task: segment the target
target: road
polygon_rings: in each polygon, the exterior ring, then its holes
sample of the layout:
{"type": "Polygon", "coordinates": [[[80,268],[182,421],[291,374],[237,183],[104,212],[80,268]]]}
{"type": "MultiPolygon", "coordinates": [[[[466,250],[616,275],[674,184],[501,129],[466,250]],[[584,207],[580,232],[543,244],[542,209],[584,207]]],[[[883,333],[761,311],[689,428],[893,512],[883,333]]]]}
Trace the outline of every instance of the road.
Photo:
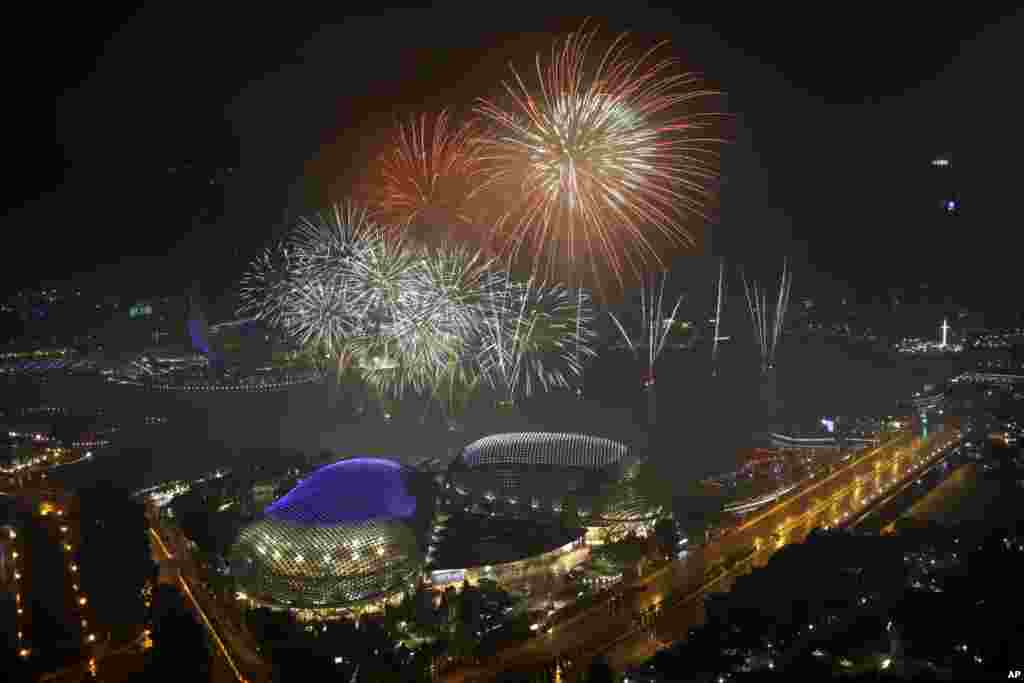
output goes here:
{"type": "Polygon", "coordinates": [[[151,522],[151,544],[154,560],[159,564],[159,582],[176,584],[201,623],[207,628],[213,642],[216,655],[212,660],[211,681],[225,683],[268,680],[268,673],[262,660],[241,634],[237,632],[227,617],[211,598],[197,588],[196,571],[180,537],[166,538],[155,530],[161,528],[152,511],[147,506],[147,513],[151,522]]]}
{"type": "MultiPolygon", "coordinates": [[[[154,561],[159,565],[159,582],[176,584],[202,624],[209,630],[216,654],[212,661],[211,681],[231,683],[268,680],[268,672],[262,660],[245,637],[238,633],[227,616],[202,589],[196,589],[198,573],[182,538],[162,536],[151,530],[151,546],[154,561]]],[[[34,507],[45,499],[65,508],[69,507],[69,497],[65,492],[49,487],[44,473],[33,473],[33,476],[24,477],[10,489],[10,494],[34,507]]],[[[132,643],[97,656],[98,678],[115,677],[116,671],[136,668],[131,656],[138,651],[138,645],[132,643]]],[[[78,681],[89,675],[89,661],[51,674],[49,681],[78,681]]],[[[161,528],[154,511],[147,506],[147,514],[153,530],[161,528]]]]}
{"type": "MultiPolygon", "coordinates": [[[[779,512],[785,519],[774,531],[780,535],[774,543],[767,542],[764,536],[755,536],[755,541],[760,540],[760,548],[750,562],[727,575],[715,584],[702,586],[693,591],[687,605],[672,609],[653,619],[651,629],[633,634],[608,650],[607,655],[614,666],[621,668],[645,660],[655,653],[660,642],[672,642],[685,638],[689,629],[703,623],[703,597],[709,592],[727,590],[736,575],[748,572],[751,566],[763,566],[776,550],[789,543],[802,542],[814,528],[846,526],[884,507],[884,503],[905,486],[911,485],[949,445],[956,442],[959,434],[952,430],[936,434],[924,442],[908,448],[904,442],[890,445],[886,453],[870,451],[858,458],[835,478],[808,492],[809,500],[795,501],[789,511],[779,512]]],[[[765,530],[764,522],[775,521],[770,513],[761,520],[750,520],[747,531],[765,530]]]]}
{"type": "Polygon", "coordinates": [[[907,510],[903,516],[920,520],[931,520],[946,524],[981,521],[989,518],[991,510],[988,502],[998,495],[999,482],[984,479],[981,466],[973,461],[960,466],[938,487],[931,491],[907,510]]]}
{"type": "Polygon", "coordinates": [[[103,644],[98,647],[90,660],[80,662],[63,670],[45,675],[40,679],[40,683],[79,683],[85,681],[123,681],[131,674],[144,671],[144,661],[143,656],[146,634],[141,634],[138,638],[115,649],[110,649],[108,644],[103,644]],[[91,669],[96,670],[96,676],[91,673],[91,669]]]}
{"type": "MultiPolygon", "coordinates": [[[[84,658],[62,669],[45,673],[41,676],[40,681],[55,683],[74,683],[87,680],[125,680],[128,673],[141,671],[143,662],[142,654],[147,634],[143,633],[131,641],[114,645],[100,638],[94,641],[86,641],[92,628],[86,628],[86,624],[94,621],[87,601],[84,605],[77,600],[86,595],[77,582],[78,565],[72,560],[67,558],[68,565],[65,579],[66,607],[74,616],[75,623],[81,618],[82,630],[80,634],[83,644],[91,642],[90,651],[84,658]],[[91,669],[96,671],[96,677],[92,673],[91,669]]],[[[74,508],[71,495],[61,490],[20,485],[13,491],[13,495],[38,514],[42,503],[47,502],[53,506],[44,514],[39,516],[37,522],[45,529],[50,542],[63,547],[68,554],[80,543],[78,519],[64,513],[74,508]]],[[[35,484],[46,484],[40,478],[35,484]]]]}
{"type": "Polygon", "coordinates": [[[743,571],[766,562],[775,551],[787,544],[801,541],[816,527],[842,525],[925,462],[925,454],[955,439],[956,433],[951,431],[938,432],[923,441],[903,433],[879,447],[854,453],[846,463],[831,474],[817,476],[769,508],[745,520],[731,535],[692,550],[690,556],[647,576],[639,582],[642,589],[621,600],[618,610],[599,606],[541,636],[504,651],[481,667],[464,667],[446,673],[441,680],[457,682],[489,680],[504,670],[535,667],[559,657],[584,660],[598,652],[605,652],[614,667],[621,671],[626,665],[643,661],[653,654],[661,642],[672,642],[684,638],[689,629],[703,622],[703,596],[709,592],[727,590],[741,567],[708,581],[707,572],[730,557],[756,549],[751,559],[743,563],[743,571]]]}
{"type": "Polygon", "coordinates": [[[959,467],[941,484],[905,511],[903,516],[924,519],[943,518],[944,513],[948,512],[954,502],[965,495],[969,495],[976,483],[979,468],[975,462],[968,462],[959,467]]]}

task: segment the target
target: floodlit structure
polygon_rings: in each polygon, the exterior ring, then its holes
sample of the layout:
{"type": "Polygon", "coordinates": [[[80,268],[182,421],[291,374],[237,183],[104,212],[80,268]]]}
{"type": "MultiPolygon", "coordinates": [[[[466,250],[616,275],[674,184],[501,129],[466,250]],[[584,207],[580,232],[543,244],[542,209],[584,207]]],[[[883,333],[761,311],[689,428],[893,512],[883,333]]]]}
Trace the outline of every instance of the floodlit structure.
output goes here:
{"type": "Polygon", "coordinates": [[[380,602],[398,594],[414,583],[422,567],[423,559],[412,522],[418,504],[408,480],[413,473],[396,462],[375,458],[354,458],[323,467],[299,483],[297,487],[267,508],[263,518],[242,529],[232,551],[231,565],[248,598],[261,604],[316,610],[361,607],[380,602]]]}
{"type": "Polygon", "coordinates": [[[581,434],[535,432],[498,434],[485,437],[467,446],[463,453],[463,460],[469,468],[515,465],[532,466],[549,466],[569,468],[599,469],[618,463],[628,456],[628,448],[623,444],[604,438],[581,434]]]}
{"type": "Polygon", "coordinates": [[[940,335],[938,341],[934,340],[914,338],[906,338],[900,341],[895,347],[898,353],[910,356],[920,356],[954,354],[961,353],[965,348],[963,343],[950,343],[949,338],[950,327],[948,320],[944,318],[939,328],[940,335]]]}
{"type": "Polygon", "coordinates": [[[479,508],[508,516],[547,517],[560,515],[566,501],[571,499],[576,508],[583,526],[626,528],[632,522],[653,522],[656,511],[649,510],[632,490],[626,490],[637,462],[627,446],[610,439],[582,434],[533,432],[490,435],[468,445],[449,471],[449,491],[460,505],[470,509],[479,508]]]}

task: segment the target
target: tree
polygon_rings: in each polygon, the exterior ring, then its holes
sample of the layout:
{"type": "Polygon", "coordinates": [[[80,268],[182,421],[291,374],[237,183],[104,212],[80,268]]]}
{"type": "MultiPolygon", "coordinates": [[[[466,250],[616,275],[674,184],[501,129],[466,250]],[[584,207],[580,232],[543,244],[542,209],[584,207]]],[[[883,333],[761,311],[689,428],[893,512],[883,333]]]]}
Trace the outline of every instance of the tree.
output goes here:
{"type": "Polygon", "coordinates": [[[630,484],[642,499],[646,501],[653,508],[659,507],[665,510],[672,510],[677,493],[674,477],[668,476],[659,467],[654,460],[648,460],[637,466],[634,477],[630,484]]]}
{"type": "Polygon", "coordinates": [[[146,581],[153,576],[154,571],[143,505],[131,498],[129,493],[115,489],[108,483],[102,482],[93,487],[79,491],[80,526],[82,539],[77,550],[83,588],[88,592],[99,623],[110,628],[115,640],[132,639],[139,631],[146,618],[146,612],[142,594],[146,581]]]}
{"type": "Polygon", "coordinates": [[[31,578],[31,589],[27,595],[22,594],[22,600],[27,602],[27,611],[31,618],[31,646],[35,652],[35,659],[42,662],[47,668],[56,669],[66,665],[79,656],[79,638],[80,630],[72,612],[67,609],[66,566],[66,557],[37,520],[33,520],[23,529],[24,545],[32,550],[25,559],[24,574],[31,578]]]}
{"type": "Polygon", "coordinates": [[[615,679],[615,675],[604,655],[599,655],[591,661],[586,678],[586,683],[614,683],[615,679]]]}
{"type": "Polygon", "coordinates": [[[21,442],[16,447],[13,454],[12,463],[16,465],[21,465],[30,462],[35,456],[35,450],[30,442],[21,442]]]}
{"type": "Polygon", "coordinates": [[[579,527],[578,505],[575,496],[570,494],[565,497],[562,502],[560,516],[561,525],[563,529],[574,529],[579,527]]]}
{"type": "Polygon", "coordinates": [[[468,581],[463,583],[463,589],[460,596],[460,603],[459,616],[461,623],[467,627],[470,631],[475,633],[479,629],[480,615],[483,601],[481,592],[478,588],[471,585],[468,581]]]}
{"type": "Polygon", "coordinates": [[[210,651],[205,631],[186,606],[182,595],[175,586],[160,585],[154,593],[152,638],[153,644],[146,667],[148,678],[157,676],[165,680],[210,680],[210,651]]]}
{"type": "Polygon", "coordinates": [[[679,543],[679,536],[676,525],[674,520],[669,518],[661,518],[656,524],[654,530],[654,535],[659,551],[663,556],[674,557],[679,543]]]}
{"type": "Polygon", "coordinates": [[[458,616],[458,593],[454,587],[450,585],[444,591],[442,595],[441,604],[442,623],[447,627],[451,626],[458,616]]]}
{"type": "Polygon", "coordinates": [[[692,482],[676,500],[677,504],[674,509],[675,515],[684,534],[692,543],[704,542],[705,530],[721,523],[725,518],[723,511],[723,506],[727,499],[727,494],[725,490],[719,487],[706,485],[699,482],[692,482]]]}
{"type": "Polygon", "coordinates": [[[635,537],[628,537],[618,542],[602,546],[593,551],[592,556],[595,561],[604,560],[621,570],[633,568],[643,559],[647,551],[647,546],[646,542],[635,537]]]}
{"type": "Polygon", "coordinates": [[[454,629],[449,641],[449,647],[448,654],[455,658],[463,658],[470,657],[476,652],[477,642],[476,636],[471,627],[460,620],[456,622],[454,629]]]}

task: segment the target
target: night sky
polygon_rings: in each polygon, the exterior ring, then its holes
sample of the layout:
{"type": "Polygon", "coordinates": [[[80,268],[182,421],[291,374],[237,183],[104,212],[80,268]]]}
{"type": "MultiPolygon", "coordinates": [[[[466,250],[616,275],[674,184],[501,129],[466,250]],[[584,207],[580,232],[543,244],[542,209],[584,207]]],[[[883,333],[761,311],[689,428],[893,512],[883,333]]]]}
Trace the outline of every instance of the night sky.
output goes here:
{"type": "MultiPolygon", "coordinates": [[[[397,117],[442,108],[468,113],[476,96],[495,94],[510,61],[525,69],[553,38],[579,26],[584,14],[554,20],[522,3],[464,5],[457,9],[403,10],[372,18],[286,15],[282,9],[188,10],[167,2],[135,13],[78,9],[59,15],[25,14],[10,22],[5,62],[15,67],[6,88],[16,112],[8,126],[8,168],[20,170],[4,189],[6,249],[37,255],[4,272],[3,289],[69,279],[128,296],[181,292],[196,278],[213,295],[232,284],[247,260],[283,230],[287,221],[346,193],[397,117]],[[45,108],[53,97],[55,141],[51,142],[45,108]]],[[[629,30],[637,47],[667,38],[685,68],[704,72],[708,83],[727,92],[731,145],[724,151],[722,185],[716,215],[696,255],[720,255],[774,274],[783,255],[794,257],[798,270],[795,296],[848,287],[868,297],[924,281],[966,303],[979,303],[990,290],[1008,301],[1016,296],[1019,220],[1016,203],[1022,98],[1020,80],[1022,19],[964,10],[893,14],[893,3],[844,15],[829,7],[812,14],[773,10],[754,14],[736,5],[684,15],[622,3],[618,16],[587,8],[606,36],[629,30]],[[946,218],[937,210],[929,161],[939,153],[953,157],[962,212],[946,218]]],[[[675,262],[674,270],[703,274],[711,260],[692,257],[675,262]]]]}

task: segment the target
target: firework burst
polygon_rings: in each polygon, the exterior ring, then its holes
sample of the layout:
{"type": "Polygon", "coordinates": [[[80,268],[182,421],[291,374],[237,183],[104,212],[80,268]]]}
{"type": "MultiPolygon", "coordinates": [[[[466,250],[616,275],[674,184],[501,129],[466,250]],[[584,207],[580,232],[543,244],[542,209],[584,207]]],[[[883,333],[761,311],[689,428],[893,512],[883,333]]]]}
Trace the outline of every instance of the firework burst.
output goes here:
{"type": "Polygon", "coordinates": [[[314,358],[337,361],[338,377],[356,375],[377,395],[390,400],[410,391],[440,401],[450,417],[485,378],[502,384],[510,396],[533,393],[536,387],[567,386],[566,374],[580,374],[581,355],[592,355],[590,323],[593,317],[588,296],[581,290],[574,292],[560,285],[542,286],[512,282],[508,273],[477,252],[460,246],[423,247],[382,228],[354,205],[344,205],[315,219],[302,221],[283,247],[257,258],[243,282],[244,311],[282,328],[290,339],[314,358]]]}
{"type": "Polygon", "coordinates": [[[594,317],[589,295],[580,290],[575,293],[562,285],[535,284],[533,280],[523,283],[506,280],[486,321],[485,345],[482,350],[482,365],[485,376],[496,389],[502,392],[507,403],[513,403],[518,395],[531,396],[539,387],[548,390],[554,387],[569,388],[569,377],[582,375],[582,356],[596,356],[592,346],[595,335],[592,326],[594,317]]]}
{"type": "Polygon", "coordinates": [[[498,222],[498,231],[507,239],[512,259],[525,248],[536,267],[549,272],[558,264],[610,268],[621,282],[626,269],[637,273],[652,261],[660,266],[659,243],[693,244],[694,238],[684,225],[693,214],[700,216],[709,193],[708,186],[717,176],[715,147],[720,141],[703,133],[712,114],[695,112],[694,105],[714,92],[701,89],[696,75],[673,73],[674,60],[654,58],[662,44],[635,58],[628,57],[624,36],[617,38],[594,67],[587,56],[596,32],[579,31],[554,46],[546,64],[536,57],[536,83],[529,84],[513,69],[514,81],[505,83],[510,105],[504,107],[491,100],[480,100],[476,111],[493,125],[480,150],[487,184],[514,188],[510,196],[520,197],[498,222]]]}
{"type": "Polygon", "coordinates": [[[330,210],[321,212],[310,218],[304,217],[300,219],[291,236],[290,243],[291,266],[297,278],[327,280],[336,275],[351,272],[350,264],[359,260],[363,253],[373,245],[383,240],[387,228],[372,220],[367,209],[353,202],[348,201],[332,206],[330,210]]]}
{"type": "Polygon", "coordinates": [[[473,384],[462,379],[474,370],[475,352],[480,344],[483,321],[500,280],[489,269],[490,263],[466,248],[450,247],[420,249],[395,246],[397,259],[387,261],[388,268],[378,270],[375,277],[364,280],[367,296],[381,302],[370,310],[382,310],[381,323],[353,342],[351,347],[382,351],[393,360],[378,372],[371,372],[369,378],[389,393],[400,395],[408,388],[420,393],[435,393],[439,386],[473,384]]]}
{"type": "Polygon", "coordinates": [[[289,297],[292,291],[291,259],[286,248],[280,246],[264,250],[252,263],[240,283],[239,289],[240,307],[238,313],[244,317],[255,317],[263,320],[274,326],[281,326],[285,312],[289,309],[289,297]]]}
{"type": "Polygon", "coordinates": [[[379,157],[376,170],[378,177],[371,189],[373,215],[375,219],[416,235],[430,242],[432,237],[451,238],[453,229],[459,225],[467,225],[473,222],[469,202],[480,171],[480,136],[474,122],[453,126],[446,110],[434,116],[424,114],[397,126],[391,149],[379,157]]]}

